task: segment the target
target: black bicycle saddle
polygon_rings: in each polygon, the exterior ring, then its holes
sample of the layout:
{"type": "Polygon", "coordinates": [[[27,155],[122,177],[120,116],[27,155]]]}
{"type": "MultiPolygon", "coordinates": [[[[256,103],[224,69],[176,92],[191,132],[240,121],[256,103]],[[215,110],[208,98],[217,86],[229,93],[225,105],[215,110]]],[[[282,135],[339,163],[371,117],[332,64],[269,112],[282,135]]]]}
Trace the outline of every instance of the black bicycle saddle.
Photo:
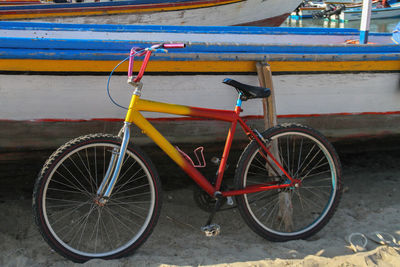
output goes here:
{"type": "Polygon", "coordinates": [[[242,93],[241,100],[245,101],[245,100],[257,98],[265,98],[269,96],[270,96],[271,92],[269,88],[267,88],[255,86],[244,84],[229,78],[227,78],[223,80],[223,84],[224,83],[233,87],[238,91],[242,93]]]}

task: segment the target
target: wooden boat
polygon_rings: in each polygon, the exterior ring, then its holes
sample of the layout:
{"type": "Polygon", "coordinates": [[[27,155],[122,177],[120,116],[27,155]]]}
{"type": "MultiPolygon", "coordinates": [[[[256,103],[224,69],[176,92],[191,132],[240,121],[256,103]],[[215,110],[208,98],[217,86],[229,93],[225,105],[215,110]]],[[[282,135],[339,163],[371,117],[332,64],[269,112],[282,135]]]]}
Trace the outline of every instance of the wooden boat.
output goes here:
{"type": "Polygon", "coordinates": [[[292,0],[288,1],[274,0],[127,0],[123,1],[105,1],[62,3],[48,3],[37,5],[28,5],[0,6],[0,20],[35,20],[68,23],[99,24],[126,24],[177,25],[214,25],[214,26],[237,25],[279,26],[301,2],[301,0],[292,0]]]}
{"type": "MultiPolygon", "coordinates": [[[[296,122],[310,125],[320,130],[331,138],[353,138],[400,134],[400,47],[392,42],[390,34],[372,33],[369,37],[371,44],[365,45],[349,44],[348,40],[359,39],[359,31],[354,29],[234,27],[83,25],[12,22],[0,22],[0,87],[1,91],[0,120],[0,149],[15,149],[52,148],[75,136],[93,132],[118,132],[125,111],[111,104],[107,97],[106,86],[109,73],[119,61],[127,56],[132,46],[144,46],[160,42],[188,42],[187,48],[172,50],[167,54],[155,54],[148,67],[148,75],[144,79],[143,98],[203,107],[232,109],[237,93],[221,81],[227,77],[257,86],[256,63],[268,61],[271,67],[276,95],[278,122],[296,122]]],[[[175,142],[209,142],[222,141],[227,132],[228,125],[216,121],[175,117],[157,114],[145,114],[153,121],[157,128],[175,142]]],[[[127,105],[132,90],[126,83],[126,67],[123,63],[116,71],[117,75],[110,80],[111,94],[121,105],[127,105]]],[[[254,126],[263,129],[261,100],[251,100],[243,103],[244,115],[254,126]]],[[[134,136],[141,142],[146,142],[147,138],[138,131],[134,136]]]]}
{"type": "Polygon", "coordinates": [[[37,4],[41,4],[43,3],[39,0],[0,0],[0,6],[5,5],[28,5],[37,4]]]}
{"type": "MultiPolygon", "coordinates": [[[[394,3],[388,8],[373,8],[371,12],[371,19],[391,18],[400,17],[400,3],[394,3]]],[[[360,8],[355,8],[353,9],[348,9],[341,13],[340,18],[343,21],[360,20],[361,18],[362,9],[360,8]]]]}

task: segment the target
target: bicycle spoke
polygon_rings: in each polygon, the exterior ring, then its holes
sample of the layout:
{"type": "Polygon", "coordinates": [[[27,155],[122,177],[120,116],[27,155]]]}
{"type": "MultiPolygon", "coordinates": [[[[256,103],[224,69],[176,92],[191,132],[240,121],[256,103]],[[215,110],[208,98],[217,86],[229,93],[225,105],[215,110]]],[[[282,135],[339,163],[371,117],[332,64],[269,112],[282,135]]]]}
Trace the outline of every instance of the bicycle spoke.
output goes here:
{"type": "Polygon", "coordinates": [[[309,148],[309,150],[305,157],[302,161],[302,162],[297,171],[294,175],[294,176],[298,176],[299,175],[299,171],[301,171],[301,169],[302,169],[305,162],[307,161],[308,157],[309,157],[316,146],[315,143],[310,150],[309,148]]]}
{"type": "Polygon", "coordinates": [[[309,171],[303,176],[302,177],[301,181],[302,180],[303,180],[310,175],[310,173],[319,168],[326,165],[329,165],[329,163],[327,162],[323,163],[318,165],[319,166],[314,166],[313,169],[312,169],[309,171]]]}
{"type": "MultiPolygon", "coordinates": [[[[85,194],[89,194],[88,193],[82,185],[81,184],[82,188],[78,187],[76,184],[72,183],[70,179],[68,179],[57,170],[56,173],[62,177],[71,184],[70,188],[74,188],[79,191],[85,194]]],[[[60,182],[56,180],[54,180],[52,181],[63,185],[68,186],[67,184],[60,182]]]]}
{"type": "MultiPolygon", "coordinates": [[[[82,196],[82,192],[78,191],[79,192],[75,191],[68,190],[56,188],[48,188],[48,190],[61,192],[66,193],[77,194],[81,194],[82,196]]],[[[85,195],[86,197],[86,194],[85,195]]]]}
{"type": "MultiPolygon", "coordinates": [[[[70,233],[74,230],[77,230],[69,240],[64,240],[71,244],[73,244],[73,242],[75,239],[75,237],[79,235],[80,230],[81,228],[83,232],[86,227],[87,223],[90,215],[95,208],[95,207],[96,206],[92,205],[87,213],[78,218],[74,224],[75,225],[69,225],[71,224],[65,225],[65,229],[66,227],[70,227],[69,231],[64,235],[64,239],[66,239],[69,234],[70,233]]],[[[61,228],[58,232],[62,232],[61,228]]]]}
{"type": "MultiPolygon", "coordinates": [[[[323,174],[329,173],[330,175],[331,171],[332,170],[327,169],[329,170],[323,171],[309,175],[305,177],[302,177],[302,181],[307,180],[307,182],[309,182],[308,180],[310,180],[312,178],[313,181],[316,179],[311,177],[319,176],[323,174]]],[[[331,177],[327,177],[327,179],[332,180],[332,178],[331,177]]]]}
{"type": "Polygon", "coordinates": [[[147,186],[149,185],[145,184],[143,185],[142,185],[131,188],[121,191],[115,193],[115,195],[123,194],[124,193],[135,190],[145,187],[149,187],[147,186]]]}
{"type": "MultiPolygon", "coordinates": [[[[95,192],[90,180],[90,179],[87,178],[87,177],[77,165],[71,156],[70,158],[69,156],[69,159],[73,164],[78,171],[79,171],[82,176],[90,186],[92,189],[92,193],[94,193],[95,192]]],[[[79,155],[79,151],[77,154],[79,155]]]]}
{"type": "Polygon", "coordinates": [[[302,186],[301,190],[302,189],[303,191],[303,189],[308,191],[313,194],[318,198],[322,200],[325,199],[320,195],[324,195],[329,197],[331,193],[329,189],[329,192],[326,192],[326,190],[319,189],[322,188],[327,188],[331,189],[331,186],[314,186],[310,187],[302,186]],[[318,194],[319,193],[321,194],[318,194]]]}
{"type": "MultiPolygon", "coordinates": [[[[302,153],[304,151],[302,151],[304,139],[302,138],[301,137],[301,142],[299,150],[298,162],[297,166],[297,170],[301,169],[300,168],[301,159],[302,153]]],[[[293,173],[293,177],[296,178],[298,177],[297,171],[294,175],[293,173]]]]}
{"type": "Polygon", "coordinates": [[[139,202],[121,202],[114,200],[110,200],[108,204],[106,205],[110,206],[114,205],[119,206],[125,205],[132,206],[139,209],[146,210],[147,210],[147,208],[141,207],[137,205],[134,204],[146,204],[150,203],[150,201],[144,202],[145,201],[139,202]]]}
{"type": "Polygon", "coordinates": [[[126,221],[131,222],[138,225],[138,226],[142,226],[137,223],[133,221],[131,221],[128,217],[122,216],[118,213],[116,213],[110,209],[106,207],[105,210],[121,225],[128,231],[132,233],[133,234],[135,234],[131,228],[132,227],[127,226],[121,219],[125,219],[126,221]],[[118,218],[117,215],[120,217],[122,218],[120,219],[118,218]]]}
{"type": "MultiPolygon", "coordinates": [[[[80,152],[77,153],[77,154],[82,164],[87,172],[88,173],[90,182],[89,183],[91,187],[93,193],[95,193],[96,192],[95,187],[97,185],[92,176],[90,172],[90,166],[86,166],[86,165],[83,160],[80,154],[80,152]]],[[[87,151],[86,149],[85,151],[87,151]]],[[[105,158],[105,155],[104,156],[105,158]]]]}
{"type": "MultiPolygon", "coordinates": [[[[272,203],[273,207],[270,212],[268,216],[265,221],[268,223],[269,220],[270,222],[270,217],[272,221],[273,217],[272,215],[275,213],[275,209],[277,213],[279,201],[280,200],[275,200],[275,203],[272,203]]],[[[266,213],[267,211],[266,209],[265,213],[260,216],[260,220],[266,213]]]]}
{"type": "MultiPolygon", "coordinates": [[[[76,178],[75,175],[72,174],[69,169],[65,167],[64,163],[61,164],[61,165],[72,177],[78,184],[80,186],[82,191],[86,193],[89,193],[79,180],[79,179],[76,178]]],[[[57,173],[63,177],[65,179],[69,181],[69,179],[68,179],[60,173],[57,170],[57,173]]],[[[76,188],[79,189],[79,187],[76,188]]]]}
{"type": "Polygon", "coordinates": [[[104,221],[105,220],[101,219],[101,226],[102,226],[104,230],[102,231],[104,232],[107,239],[107,242],[105,242],[112,245],[109,247],[113,247],[113,243],[108,232],[107,226],[104,221]]]}
{"type": "Polygon", "coordinates": [[[294,138],[292,138],[293,142],[292,160],[293,160],[292,164],[292,168],[290,171],[289,169],[291,176],[294,172],[295,164],[295,160],[296,144],[296,139],[294,138]]]}
{"type": "Polygon", "coordinates": [[[141,196],[148,195],[152,192],[145,192],[143,193],[133,194],[128,196],[116,197],[114,195],[113,199],[115,200],[119,200],[128,198],[141,196]]]}
{"type": "MultiPolygon", "coordinates": [[[[304,197],[304,193],[303,195],[299,190],[298,193],[298,197],[300,198],[305,202],[309,204],[312,204],[308,206],[313,206],[318,208],[319,211],[321,209],[321,205],[320,207],[317,202],[308,198],[304,197]]],[[[305,189],[310,192],[312,191],[305,189]]],[[[322,198],[316,197],[320,199],[322,198]]],[[[323,205],[322,208],[324,207],[323,205]]],[[[316,194],[315,196],[317,196],[316,194]]]]}
{"type": "Polygon", "coordinates": [[[135,212],[134,212],[119,204],[114,202],[114,206],[118,207],[123,210],[124,210],[130,214],[131,214],[140,218],[145,219],[145,217],[135,212]]]}
{"type": "MultiPolygon", "coordinates": [[[[272,201],[267,202],[265,205],[263,205],[256,210],[254,210],[255,213],[259,213],[257,212],[260,211],[262,209],[266,211],[268,211],[268,208],[275,205],[276,204],[272,201]]],[[[259,200],[263,199],[264,200],[263,198],[259,198],[261,199],[257,199],[259,200]]],[[[257,201],[252,201],[252,203],[256,202],[257,201]]],[[[261,217],[263,217],[262,215],[261,217]]]]}

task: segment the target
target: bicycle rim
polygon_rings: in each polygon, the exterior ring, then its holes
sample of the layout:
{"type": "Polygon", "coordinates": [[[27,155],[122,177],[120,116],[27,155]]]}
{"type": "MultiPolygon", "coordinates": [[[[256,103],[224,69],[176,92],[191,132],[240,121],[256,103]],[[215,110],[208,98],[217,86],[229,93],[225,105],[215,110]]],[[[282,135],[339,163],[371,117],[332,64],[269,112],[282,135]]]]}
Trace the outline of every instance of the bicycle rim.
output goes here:
{"type": "MultiPolygon", "coordinates": [[[[247,211],[255,222],[263,231],[286,240],[294,238],[304,238],[319,230],[319,226],[323,220],[333,215],[328,213],[333,209],[338,188],[337,169],[332,155],[320,140],[309,134],[302,132],[287,130],[272,134],[269,138],[269,148],[284,168],[293,178],[301,180],[301,185],[297,187],[267,191],[244,195],[244,201],[247,211]]],[[[252,153],[244,171],[243,186],[264,183],[291,183],[288,179],[280,175],[267,164],[265,159],[257,147],[252,153]]]]}
{"type": "Polygon", "coordinates": [[[152,217],[156,203],[155,187],[149,170],[139,157],[129,149],[127,149],[119,177],[110,197],[105,205],[99,205],[96,201],[96,192],[107,170],[111,155],[120,149],[118,144],[96,142],[85,145],[72,150],[59,161],[51,171],[43,189],[42,206],[44,220],[52,236],[66,249],[76,254],[90,258],[105,257],[117,254],[125,250],[141,239],[152,217]]]}

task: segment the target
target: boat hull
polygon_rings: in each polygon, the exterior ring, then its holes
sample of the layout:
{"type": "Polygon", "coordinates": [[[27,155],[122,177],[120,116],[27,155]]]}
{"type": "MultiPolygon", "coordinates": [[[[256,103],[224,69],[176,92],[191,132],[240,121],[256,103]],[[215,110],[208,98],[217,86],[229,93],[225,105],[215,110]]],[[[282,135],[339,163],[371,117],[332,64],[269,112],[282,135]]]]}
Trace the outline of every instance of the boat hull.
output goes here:
{"type": "MultiPolygon", "coordinates": [[[[257,85],[256,63],[267,61],[271,66],[276,94],[277,115],[279,123],[292,122],[307,124],[321,131],[331,139],[368,137],[400,134],[400,47],[392,44],[388,34],[371,34],[370,39],[375,45],[346,45],[345,40],[359,37],[359,31],[348,29],[306,29],[243,27],[193,27],[82,25],[68,25],[32,24],[2,22],[0,26],[1,36],[9,36],[0,38],[0,74],[2,98],[0,108],[0,145],[3,150],[53,148],[73,137],[83,134],[97,132],[117,133],[122,124],[125,111],[113,105],[107,98],[106,87],[108,74],[119,61],[127,56],[131,46],[146,46],[168,37],[167,41],[191,41],[185,49],[170,50],[168,54],[155,54],[148,67],[148,75],[144,76],[143,98],[193,106],[226,109],[233,109],[238,95],[234,89],[221,82],[227,77],[249,84],[257,85]]],[[[224,122],[152,113],[145,113],[155,126],[172,141],[194,143],[223,141],[229,126],[224,122]]],[[[127,106],[133,89],[125,83],[127,65],[122,64],[110,81],[111,96],[122,105],[127,106]]],[[[261,100],[248,100],[243,105],[243,116],[255,127],[263,129],[263,112],[261,100]]],[[[150,141],[137,130],[134,135],[135,142],[144,143],[150,141]]],[[[137,59],[135,67],[136,71],[141,60],[137,59]]],[[[242,133],[239,138],[246,139],[242,133]]]]}
{"type": "MultiPolygon", "coordinates": [[[[1,149],[40,149],[53,148],[76,136],[96,132],[104,132],[117,133],[122,125],[125,111],[112,105],[106,95],[104,87],[107,78],[103,76],[86,76],[18,75],[0,75],[3,88],[10,88],[1,92],[8,98],[0,106],[2,117],[0,123],[1,149]]],[[[309,125],[321,131],[331,139],[342,139],[366,137],[378,137],[388,135],[400,134],[399,87],[400,80],[398,73],[367,73],[363,74],[319,74],[297,75],[274,75],[273,80],[276,91],[276,99],[278,123],[294,122],[309,125]]],[[[221,83],[224,78],[229,77],[245,83],[258,85],[258,81],[256,75],[205,75],[189,76],[156,76],[146,77],[143,92],[143,98],[172,103],[177,103],[203,107],[233,109],[237,94],[233,89],[221,83]]],[[[227,123],[210,120],[193,119],[146,113],[145,115],[171,142],[186,143],[205,143],[223,141],[229,127],[227,123]]],[[[243,104],[244,116],[252,125],[260,130],[264,129],[262,105],[261,100],[250,100],[243,104]]],[[[131,92],[125,82],[125,78],[118,76],[111,90],[113,96],[121,105],[128,105],[131,92]]],[[[134,141],[140,143],[148,143],[149,139],[135,128],[134,141]]],[[[241,140],[247,138],[240,132],[238,136],[241,140]]]]}
{"type": "Polygon", "coordinates": [[[36,5],[7,7],[0,7],[0,20],[29,20],[55,22],[91,24],[164,25],[211,25],[215,26],[238,25],[277,26],[282,24],[289,14],[300,4],[301,0],[295,0],[285,1],[284,5],[281,0],[246,0],[182,1],[173,0],[167,1],[145,1],[131,0],[126,1],[84,3],[36,5]]]}

